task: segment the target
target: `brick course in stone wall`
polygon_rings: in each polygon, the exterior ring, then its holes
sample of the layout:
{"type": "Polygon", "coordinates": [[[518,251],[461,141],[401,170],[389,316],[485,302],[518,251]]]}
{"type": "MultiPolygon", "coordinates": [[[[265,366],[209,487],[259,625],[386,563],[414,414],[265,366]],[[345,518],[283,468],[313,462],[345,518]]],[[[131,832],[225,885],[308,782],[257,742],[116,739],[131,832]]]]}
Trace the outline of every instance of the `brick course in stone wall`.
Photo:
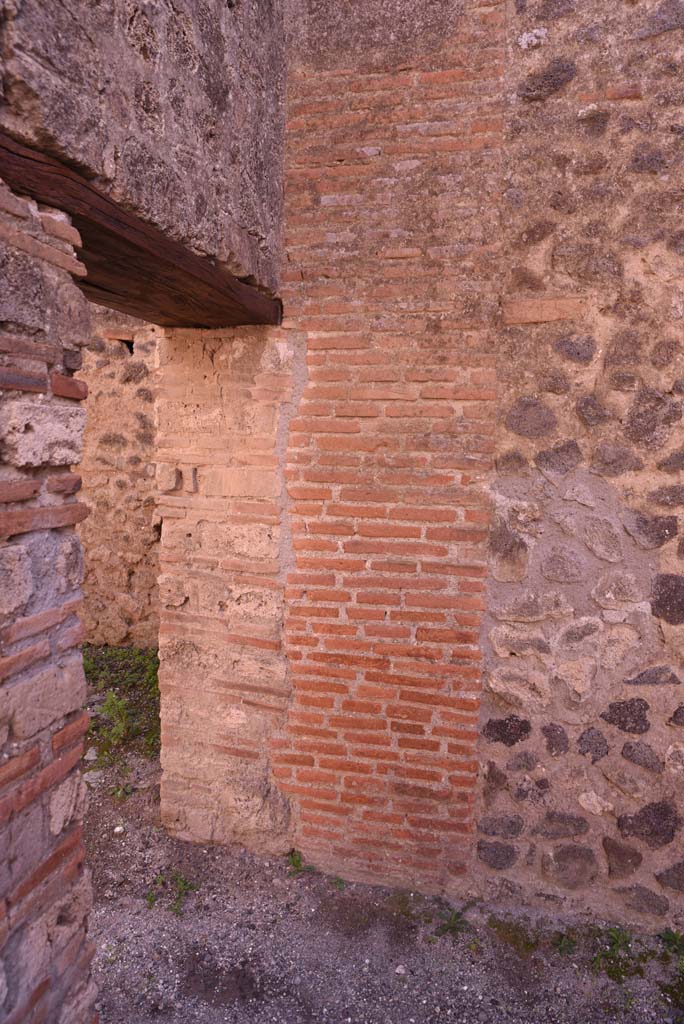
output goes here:
{"type": "Polygon", "coordinates": [[[61,1024],[85,1024],[93,1019],[94,987],[87,981],[92,950],[85,933],[91,897],[81,835],[85,788],[78,770],[88,718],[81,710],[86,693],[79,646],[83,636],[78,617],[83,558],[74,527],[88,512],[76,496],[81,482],[69,467],[80,458],[85,386],[72,375],[81,363],[80,347],[89,337],[88,307],[69,275],[84,273],[71,248],[79,238],[63,215],[16,197],[0,182],[0,453],[0,1017],[7,1024],[44,1020],[61,1024]]]}

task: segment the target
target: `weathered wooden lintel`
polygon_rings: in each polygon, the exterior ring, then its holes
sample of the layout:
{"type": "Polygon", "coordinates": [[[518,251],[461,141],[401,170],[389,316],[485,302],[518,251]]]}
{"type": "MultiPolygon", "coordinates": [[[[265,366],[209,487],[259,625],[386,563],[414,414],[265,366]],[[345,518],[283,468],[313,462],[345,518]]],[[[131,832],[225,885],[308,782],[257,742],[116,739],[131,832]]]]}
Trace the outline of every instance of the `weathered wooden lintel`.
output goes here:
{"type": "Polygon", "coordinates": [[[208,258],[199,256],[158,229],[122,208],[75,171],[53,158],[21,144],[0,130],[0,177],[15,191],[69,214],[82,239],[79,257],[87,269],[87,277],[75,280],[88,299],[162,326],[214,328],[255,324],[278,325],[282,318],[282,304],[242,281],[208,258]]]}

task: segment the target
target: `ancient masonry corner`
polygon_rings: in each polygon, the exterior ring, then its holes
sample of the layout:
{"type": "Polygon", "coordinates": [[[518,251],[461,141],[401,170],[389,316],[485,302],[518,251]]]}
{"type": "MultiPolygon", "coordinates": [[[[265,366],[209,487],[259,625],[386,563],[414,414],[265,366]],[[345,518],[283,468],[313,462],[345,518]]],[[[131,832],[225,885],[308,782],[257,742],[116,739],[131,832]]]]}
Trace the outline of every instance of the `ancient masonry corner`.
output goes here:
{"type": "MultiPolygon", "coordinates": [[[[290,60],[285,157],[285,322],[281,328],[149,329],[95,322],[79,288],[81,238],[66,215],[0,190],[0,331],[0,745],[0,1004],[10,1023],[92,1024],[94,999],[86,925],[90,896],[81,835],[85,791],[78,770],[87,723],[80,619],[84,540],[87,637],[105,643],[159,641],[162,730],[161,820],[177,837],[281,853],[294,845],[318,868],[358,880],[654,927],[684,920],[684,801],[684,485],[684,349],[681,97],[675,85],[684,21],[670,0],[635,6],[561,0],[414,4],[369,2],[352,24],[340,18],[344,5],[304,4],[290,60]],[[118,575],[110,575],[101,532],[123,555],[118,575]],[[86,522],[87,504],[109,518],[86,522]],[[386,32],[387,6],[402,14],[386,32]]],[[[55,27],[27,1],[10,21],[15,89],[0,112],[5,129],[19,124],[12,97],[30,93],[61,154],[115,191],[121,203],[192,250],[238,260],[257,280],[276,285],[279,242],[282,53],[278,12],[257,31],[258,5],[177,49],[208,72],[184,107],[155,79],[159,109],[174,101],[194,158],[180,173],[173,138],[160,147],[154,105],[133,95],[157,40],[148,20],[82,35],[76,63],[94,75],[63,109],[36,70],[46,66],[55,27]],[[97,69],[123,66],[136,131],[118,123],[97,69]],[[222,68],[245,75],[219,133],[208,131],[222,68]],[[241,152],[215,176],[194,159],[221,152],[239,121],[241,152]],[[232,60],[243,32],[262,43],[252,62],[232,60]],[[123,155],[115,169],[105,159],[110,131],[123,155]],[[193,189],[201,177],[208,193],[197,206],[193,189]]],[[[160,13],[164,32],[181,31],[172,14],[160,13]]]]}
{"type": "Polygon", "coordinates": [[[81,604],[82,550],[74,529],[88,512],[77,496],[81,478],[69,469],[80,461],[86,386],[72,375],[81,367],[81,347],[89,338],[89,307],[71,278],[85,273],[73,252],[81,241],[66,216],[16,196],[0,182],[0,270],[13,286],[0,294],[0,387],[4,391],[0,414],[0,442],[4,454],[0,478],[0,670],[0,738],[6,754],[0,766],[0,946],[4,947],[0,975],[0,1003],[8,1010],[7,1024],[38,1018],[63,1024],[93,1020],[95,991],[88,974],[93,951],[87,937],[87,917],[91,902],[89,879],[84,863],[81,822],[85,804],[85,787],[78,769],[88,717],[84,711],[85,684],[79,647],[83,636],[77,613],[81,604]]]}

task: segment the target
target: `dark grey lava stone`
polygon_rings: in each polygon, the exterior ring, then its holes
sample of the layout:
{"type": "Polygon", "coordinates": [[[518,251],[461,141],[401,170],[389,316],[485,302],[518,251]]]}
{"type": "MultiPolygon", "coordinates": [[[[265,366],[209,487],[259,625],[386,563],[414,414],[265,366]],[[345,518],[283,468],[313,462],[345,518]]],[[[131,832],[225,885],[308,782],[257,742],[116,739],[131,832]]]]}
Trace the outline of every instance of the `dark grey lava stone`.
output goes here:
{"type": "Polygon", "coordinates": [[[511,715],[503,719],[490,718],[483,729],[483,736],[492,742],[501,743],[510,747],[526,739],[531,734],[531,724],[529,720],[523,719],[516,715],[511,715]]]}
{"type": "Polygon", "coordinates": [[[583,732],[578,739],[578,750],[581,755],[590,755],[592,763],[596,763],[608,754],[609,746],[604,734],[598,729],[591,727],[583,732]]]}
{"type": "Polygon", "coordinates": [[[477,845],[477,854],[479,859],[490,867],[497,870],[503,870],[512,866],[517,861],[517,851],[512,845],[498,842],[489,842],[484,840],[480,840],[477,845]]]}
{"type": "Polygon", "coordinates": [[[651,706],[641,698],[632,698],[632,699],[616,701],[609,704],[607,711],[603,712],[600,717],[624,732],[634,734],[642,734],[648,731],[651,725],[646,715],[651,706]]]}
{"type": "Polygon", "coordinates": [[[618,819],[618,828],[624,838],[635,837],[641,839],[651,848],[655,849],[670,844],[681,827],[681,820],[673,803],[667,800],[648,804],[634,815],[621,815],[618,819]]]}

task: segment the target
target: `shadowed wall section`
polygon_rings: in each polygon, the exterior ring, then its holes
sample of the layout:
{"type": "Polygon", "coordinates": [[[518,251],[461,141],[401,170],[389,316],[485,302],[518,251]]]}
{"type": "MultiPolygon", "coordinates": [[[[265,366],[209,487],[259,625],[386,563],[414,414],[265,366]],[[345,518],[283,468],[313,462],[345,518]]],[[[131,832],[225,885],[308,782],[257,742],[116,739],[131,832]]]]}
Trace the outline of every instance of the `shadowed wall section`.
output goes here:
{"type": "Polygon", "coordinates": [[[85,564],[83,620],[87,642],[97,644],[131,644],[144,647],[156,647],[158,640],[159,523],[156,508],[156,370],[159,329],[92,305],[93,336],[85,350],[82,375],[90,390],[85,403],[86,421],[80,470],[83,480],[83,498],[91,513],[78,530],[84,548],[85,564]]]}

